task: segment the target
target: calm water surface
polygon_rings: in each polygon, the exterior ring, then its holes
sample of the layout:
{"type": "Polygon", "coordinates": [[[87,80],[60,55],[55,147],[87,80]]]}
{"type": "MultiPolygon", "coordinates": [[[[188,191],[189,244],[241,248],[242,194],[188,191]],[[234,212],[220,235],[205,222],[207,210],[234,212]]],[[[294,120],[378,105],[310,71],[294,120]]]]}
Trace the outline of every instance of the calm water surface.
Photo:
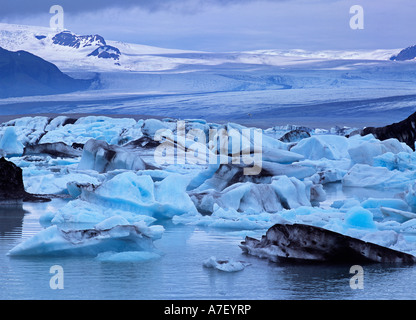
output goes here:
{"type": "MultiPolygon", "coordinates": [[[[134,299],[145,300],[190,299],[228,299],[233,300],[246,299],[250,300],[291,299],[416,299],[416,267],[389,267],[377,265],[364,266],[364,290],[352,290],[348,284],[352,276],[349,272],[350,265],[329,266],[325,265],[305,266],[279,264],[244,255],[238,245],[244,238],[244,233],[189,226],[175,225],[170,222],[162,222],[166,230],[161,240],[155,241],[155,245],[163,254],[162,258],[143,262],[101,262],[91,257],[59,257],[48,258],[42,257],[22,258],[10,257],[5,254],[14,246],[42,229],[38,222],[39,217],[45,210],[54,211],[64,204],[64,200],[56,199],[46,204],[25,204],[19,208],[0,208],[0,299],[134,299]],[[249,264],[243,271],[228,273],[202,267],[202,262],[212,256],[244,261],[249,264]],[[52,290],[48,284],[52,276],[49,272],[52,265],[61,265],[64,271],[64,289],[52,290]]],[[[259,231],[248,235],[259,238],[265,231],[259,231]]]]}

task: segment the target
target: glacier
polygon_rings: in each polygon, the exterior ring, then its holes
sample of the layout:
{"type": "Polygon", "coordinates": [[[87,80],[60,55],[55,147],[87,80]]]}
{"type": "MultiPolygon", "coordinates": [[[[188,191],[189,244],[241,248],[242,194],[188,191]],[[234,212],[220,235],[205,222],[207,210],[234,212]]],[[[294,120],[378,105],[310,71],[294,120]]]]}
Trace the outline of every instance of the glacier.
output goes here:
{"type": "Polygon", "coordinates": [[[401,49],[343,51],[265,50],[219,53],[160,48],[109,40],[95,35],[85,36],[67,32],[72,40],[54,43],[55,32],[48,28],[0,23],[0,46],[11,51],[26,50],[56,65],[60,70],[77,79],[96,79],[93,90],[49,96],[38,96],[1,99],[3,114],[72,113],[126,115],[144,115],[160,119],[167,117],[186,119],[203,119],[207,121],[220,123],[233,122],[267,128],[279,125],[296,124],[310,126],[320,122],[324,128],[335,124],[348,127],[383,125],[402,119],[414,111],[414,61],[391,61],[390,57],[399,53],[401,49]],[[106,45],[117,48],[121,53],[118,60],[88,56],[91,52],[106,45]]]}
{"type": "MultiPolygon", "coordinates": [[[[157,259],[164,256],[157,248],[157,241],[164,235],[163,221],[168,220],[177,225],[190,225],[227,231],[266,230],[276,224],[306,224],[318,227],[415,255],[416,195],[414,167],[416,163],[416,153],[407,145],[395,139],[379,140],[372,135],[351,134],[352,130],[348,131],[310,128],[309,135],[295,141],[285,142],[278,139],[294,127],[270,128],[262,130],[262,172],[258,175],[244,175],[245,163],[235,163],[235,154],[224,155],[227,163],[220,163],[220,157],[214,157],[216,163],[155,164],[154,153],[163,141],[153,140],[159,130],[177,131],[177,122],[172,119],[141,119],[88,116],[72,119],[66,116],[52,118],[37,116],[11,120],[0,127],[0,141],[7,139],[23,148],[22,154],[4,152],[9,159],[22,168],[25,189],[33,193],[49,195],[66,199],[66,204],[52,212],[44,212],[39,221],[44,229],[10,250],[9,256],[30,255],[89,255],[103,262],[137,262],[157,259]],[[75,145],[83,150],[77,155],[45,153],[45,149],[33,147],[44,144],[64,144],[70,148],[75,145]],[[335,184],[349,190],[359,189],[354,196],[333,197],[329,187],[335,184]],[[377,190],[389,193],[389,197],[360,196],[360,190],[377,190]],[[25,154],[25,148],[31,149],[31,154],[25,154]]],[[[233,128],[240,132],[247,127],[230,123],[223,125],[194,119],[185,122],[185,133],[191,133],[198,129],[205,133],[214,128],[233,128]]],[[[202,144],[211,152],[217,152],[220,145],[217,135],[208,136],[202,144]]],[[[193,145],[177,137],[172,140],[172,144],[186,148],[193,145]]],[[[228,267],[212,258],[205,265],[219,269],[228,267]]],[[[253,146],[253,141],[241,135],[243,143],[239,147],[253,146]]]]}

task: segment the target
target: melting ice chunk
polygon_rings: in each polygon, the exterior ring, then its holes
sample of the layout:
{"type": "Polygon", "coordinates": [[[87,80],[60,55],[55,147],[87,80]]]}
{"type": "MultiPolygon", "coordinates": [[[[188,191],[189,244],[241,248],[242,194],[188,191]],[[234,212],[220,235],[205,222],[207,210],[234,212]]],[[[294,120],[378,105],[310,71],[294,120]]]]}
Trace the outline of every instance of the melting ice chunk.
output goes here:
{"type": "Polygon", "coordinates": [[[47,228],[38,233],[31,238],[18,245],[9,251],[8,255],[15,256],[38,255],[96,255],[101,252],[110,251],[118,252],[127,251],[152,251],[153,247],[153,240],[160,238],[164,230],[162,226],[146,226],[145,222],[139,223],[129,224],[123,217],[112,217],[89,229],[64,230],[54,225],[47,228]],[[120,224],[121,221],[128,224],[120,224]]]}
{"type": "Polygon", "coordinates": [[[229,259],[217,259],[217,258],[213,256],[203,262],[203,266],[207,268],[213,268],[221,271],[230,272],[234,272],[243,270],[245,268],[246,264],[242,262],[229,259]]]}

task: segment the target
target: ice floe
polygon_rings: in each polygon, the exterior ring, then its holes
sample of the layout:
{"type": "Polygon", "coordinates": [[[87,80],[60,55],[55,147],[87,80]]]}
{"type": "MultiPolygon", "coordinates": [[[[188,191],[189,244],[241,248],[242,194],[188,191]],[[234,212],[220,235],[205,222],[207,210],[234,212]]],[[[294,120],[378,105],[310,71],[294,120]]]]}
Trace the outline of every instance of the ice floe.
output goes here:
{"type": "Polygon", "coordinates": [[[235,272],[240,271],[244,269],[246,265],[246,263],[239,261],[235,261],[231,259],[217,259],[217,258],[213,256],[203,262],[203,266],[207,268],[212,268],[216,269],[220,271],[229,272],[235,272]]]}

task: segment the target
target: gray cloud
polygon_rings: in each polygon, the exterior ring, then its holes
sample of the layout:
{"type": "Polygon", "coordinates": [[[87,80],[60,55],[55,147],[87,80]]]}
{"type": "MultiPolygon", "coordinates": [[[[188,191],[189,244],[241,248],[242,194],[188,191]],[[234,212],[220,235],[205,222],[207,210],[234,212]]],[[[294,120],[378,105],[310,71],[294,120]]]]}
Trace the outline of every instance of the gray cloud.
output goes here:
{"type": "Polygon", "coordinates": [[[54,4],[62,5],[65,12],[65,28],[79,34],[98,33],[107,39],[172,48],[213,51],[221,51],[267,49],[287,49],[296,48],[316,50],[333,49],[401,48],[414,44],[416,2],[412,0],[383,0],[363,2],[365,13],[365,30],[352,30],[349,25],[351,5],[356,4],[356,0],[119,0],[0,0],[0,22],[48,27],[50,18],[49,9],[54,4]]]}
{"type": "MultiPolygon", "coordinates": [[[[195,11],[202,10],[206,7],[213,6],[226,6],[236,4],[262,2],[262,0],[116,0],[37,0],[3,0],[0,12],[0,18],[12,16],[33,15],[45,13],[49,13],[49,8],[53,5],[61,5],[66,13],[70,13],[74,14],[88,12],[92,12],[110,8],[118,8],[123,9],[135,7],[143,9],[150,12],[163,11],[181,11],[185,13],[195,11]]],[[[289,0],[265,0],[268,1],[291,1],[289,0]]]]}

